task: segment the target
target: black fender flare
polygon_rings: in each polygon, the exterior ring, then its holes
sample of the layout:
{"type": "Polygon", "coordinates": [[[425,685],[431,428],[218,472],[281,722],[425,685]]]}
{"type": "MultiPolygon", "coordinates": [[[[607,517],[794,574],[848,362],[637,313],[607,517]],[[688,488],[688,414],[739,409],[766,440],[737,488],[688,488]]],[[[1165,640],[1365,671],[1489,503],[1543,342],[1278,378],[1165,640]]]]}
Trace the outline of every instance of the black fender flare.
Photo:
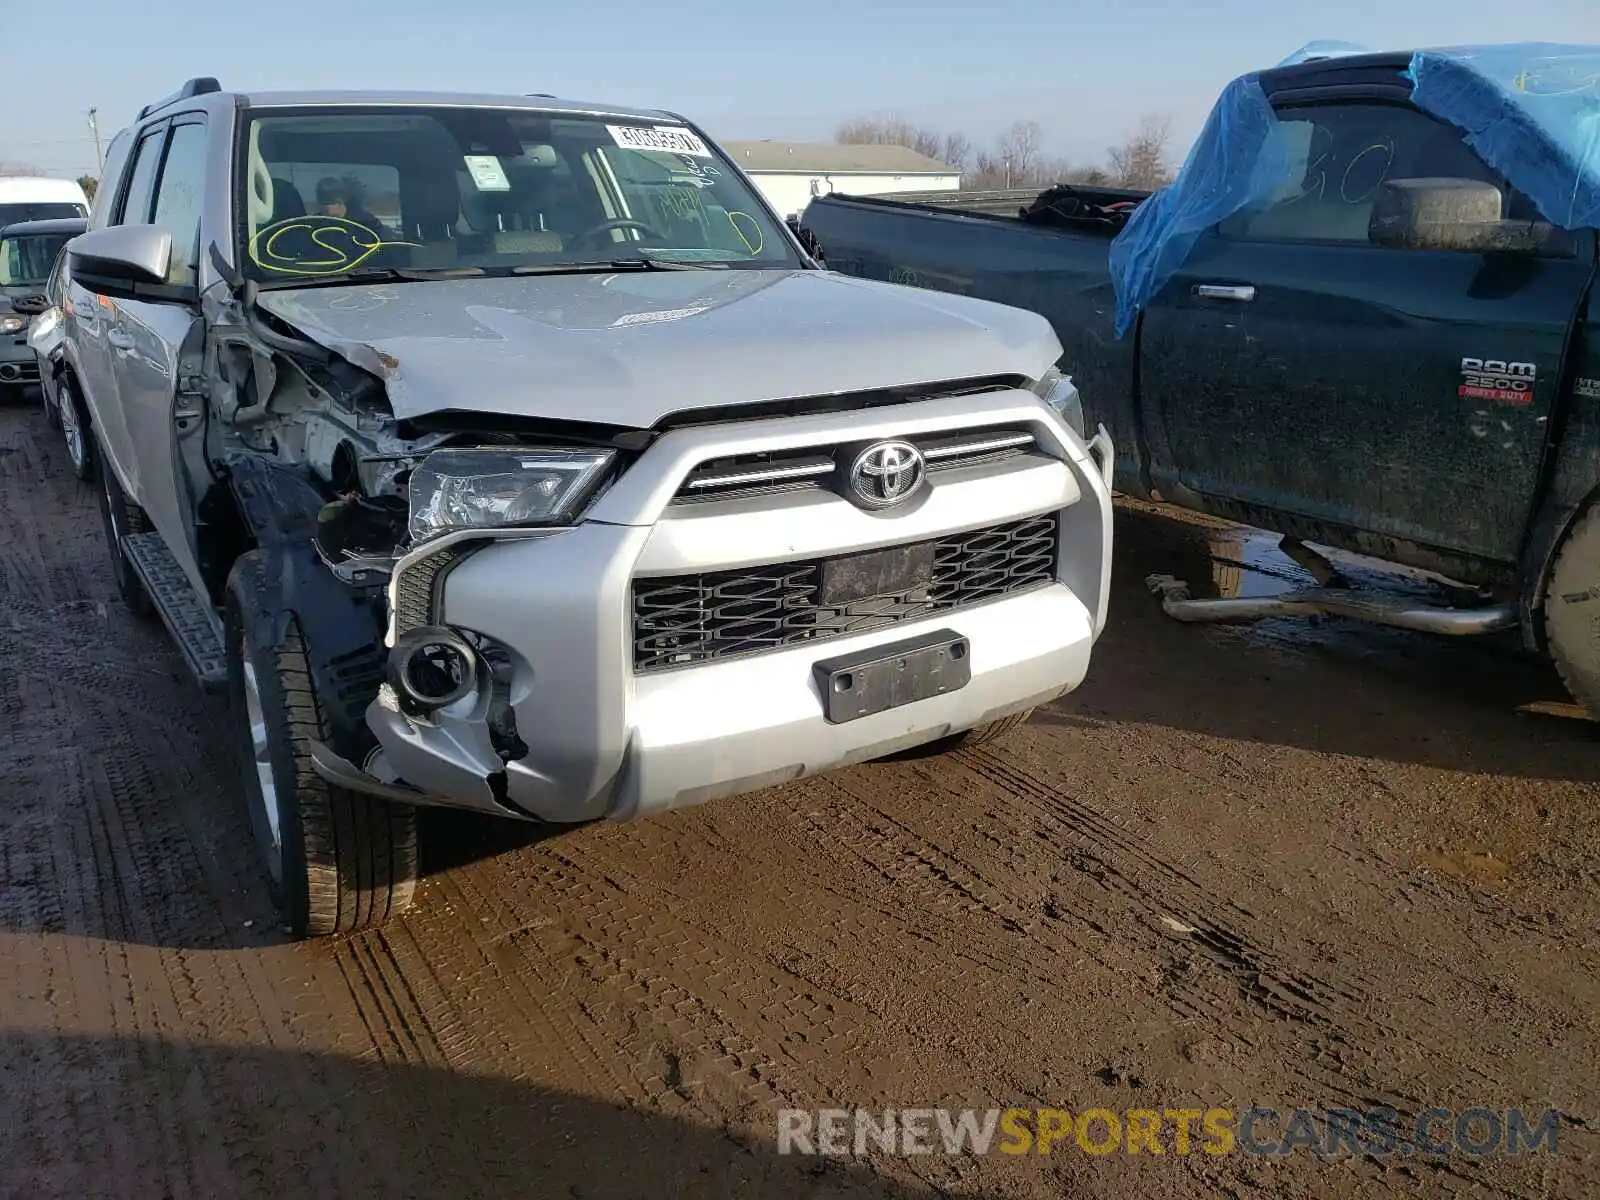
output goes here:
{"type": "Polygon", "coordinates": [[[381,586],[354,586],[341,581],[325,565],[313,544],[318,514],[326,501],[303,468],[291,467],[257,455],[233,454],[223,459],[227,482],[242,521],[257,545],[264,574],[252,620],[252,637],[258,646],[279,648],[292,619],[297,622],[305,642],[312,681],[326,726],[325,744],[352,763],[362,764],[377,742],[366,723],[365,711],[384,679],[386,616],[385,589],[381,586]]]}

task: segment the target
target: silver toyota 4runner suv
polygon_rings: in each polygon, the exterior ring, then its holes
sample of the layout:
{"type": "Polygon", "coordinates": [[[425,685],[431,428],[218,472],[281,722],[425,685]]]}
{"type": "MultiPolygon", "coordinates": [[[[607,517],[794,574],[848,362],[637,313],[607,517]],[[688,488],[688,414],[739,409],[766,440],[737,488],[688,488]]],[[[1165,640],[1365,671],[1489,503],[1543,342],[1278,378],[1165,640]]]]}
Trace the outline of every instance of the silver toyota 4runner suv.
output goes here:
{"type": "Polygon", "coordinates": [[[815,262],[725,153],[678,115],[533,97],[366,93],[234,94],[200,78],[142,113],[114,142],[88,231],[70,242],[62,379],[92,429],[112,571],[127,604],[163,619],[201,684],[228,693],[251,822],[288,925],[300,936],[359,928],[406,906],[417,870],[416,805],[447,805],[547,823],[642,817],[922,745],[946,747],[992,737],[1081,682],[1106,615],[1111,542],[1110,445],[1102,430],[1086,443],[1076,390],[1054,365],[1061,348],[1043,317],[992,303],[842,277],[815,262]]]}

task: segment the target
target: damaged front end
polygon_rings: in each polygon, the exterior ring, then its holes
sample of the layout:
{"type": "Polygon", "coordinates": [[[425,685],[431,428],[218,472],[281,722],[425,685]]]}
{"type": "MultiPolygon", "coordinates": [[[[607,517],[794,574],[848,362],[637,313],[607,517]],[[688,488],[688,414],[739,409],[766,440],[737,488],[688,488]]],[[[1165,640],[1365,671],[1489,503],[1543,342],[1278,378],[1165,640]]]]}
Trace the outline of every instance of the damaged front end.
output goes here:
{"type": "MultiPolygon", "coordinates": [[[[246,285],[212,320],[205,386],[211,400],[202,450],[193,437],[186,467],[197,488],[196,543],[217,595],[226,587],[226,567],[247,547],[260,550],[265,569],[256,605],[256,644],[278,646],[292,620],[303,633],[325,736],[312,750],[317,772],[334,784],[391,799],[458,805],[528,817],[504,797],[504,764],[528,755],[512,709],[515,654],[487,637],[436,623],[439,589],[448,570],[493,541],[539,537],[566,527],[610,479],[624,450],[587,428],[582,433],[507,418],[486,429],[478,413],[443,414],[422,422],[395,419],[383,379],[252,304],[253,285],[246,285]],[[463,791],[463,776],[482,782],[463,791]]],[[[400,367],[393,359],[380,364],[387,377],[400,367]]]]}

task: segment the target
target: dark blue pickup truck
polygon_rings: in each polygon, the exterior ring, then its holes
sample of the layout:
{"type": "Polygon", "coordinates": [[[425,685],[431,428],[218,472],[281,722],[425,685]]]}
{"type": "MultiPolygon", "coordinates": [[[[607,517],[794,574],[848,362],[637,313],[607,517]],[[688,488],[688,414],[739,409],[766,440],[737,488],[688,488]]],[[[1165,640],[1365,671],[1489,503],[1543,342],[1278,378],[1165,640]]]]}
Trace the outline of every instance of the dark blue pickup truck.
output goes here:
{"type": "MultiPolygon", "coordinates": [[[[1593,212],[1571,205],[1552,215],[1551,171],[1580,176],[1592,167],[1508,103],[1497,144],[1421,106],[1416,55],[1396,52],[1303,61],[1248,77],[1260,111],[1222,100],[1168,196],[1057,187],[1011,215],[965,210],[960,192],[941,205],[829,195],[805,210],[801,229],[831,270],[1018,304],[1049,317],[1066,349],[1060,366],[1078,381],[1089,431],[1103,423],[1116,443],[1119,490],[1444,575],[1487,593],[1484,607],[1397,605],[1335,587],[1318,588],[1274,605],[1249,600],[1169,601],[1168,612],[1191,619],[1231,619],[1275,612],[1333,612],[1443,633],[1483,633],[1520,626],[1528,648],[1551,654],[1578,699],[1600,714],[1600,308],[1592,295],[1598,248],[1593,212]],[[1241,153],[1241,113],[1269,127],[1276,155],[1241,153]],[[1232,185],[1213,159],[1226,153],[1253,179],[1232,204],[1216,201],[1232,185]],[[1536,200],[1507,178],[1531,179],[1536,200]]],[[[1560,89],[1566,111],[1600,115],[1600,52],[1589,75],[1529,51],[1536,68],[1514,78],[1531,98],[1560,89]]],[[[1600,195],[1600,180],[1585,177],[1571,195],[1600,195]]]]}

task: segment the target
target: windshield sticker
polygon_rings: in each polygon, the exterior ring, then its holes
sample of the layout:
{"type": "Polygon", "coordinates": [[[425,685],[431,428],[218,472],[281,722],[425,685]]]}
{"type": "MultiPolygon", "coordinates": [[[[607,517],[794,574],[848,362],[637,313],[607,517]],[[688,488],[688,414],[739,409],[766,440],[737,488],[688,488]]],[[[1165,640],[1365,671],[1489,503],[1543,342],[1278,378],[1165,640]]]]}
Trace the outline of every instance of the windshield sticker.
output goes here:
{"type": "Polygon", "coordinates": [[[618,146],[628,149],[642,151],[664,152],[701,158],[712,158],[712,152],[701,139],[686,128],[677,126],[657,126],[653,127],[606,125],[607,129],[618,146]]]}
{"type": "Polygon", "coordinates": [[[412,242],[387,242],[365,225],[351,219],[324,215],[308,215],[287,219],[264,226],[251,238],[248,248],[250,259],[263,270],[286,275],[318,276],[352,271],[381,249],[391,246],[414,246],[412,242]]]}
{"type": "Polygon", "coordinates": [[[464,162],[475,186],[480,191],[504,192],[512,190],[512,185],[498,157],[491,155],[464,155],[464,162]]]}

